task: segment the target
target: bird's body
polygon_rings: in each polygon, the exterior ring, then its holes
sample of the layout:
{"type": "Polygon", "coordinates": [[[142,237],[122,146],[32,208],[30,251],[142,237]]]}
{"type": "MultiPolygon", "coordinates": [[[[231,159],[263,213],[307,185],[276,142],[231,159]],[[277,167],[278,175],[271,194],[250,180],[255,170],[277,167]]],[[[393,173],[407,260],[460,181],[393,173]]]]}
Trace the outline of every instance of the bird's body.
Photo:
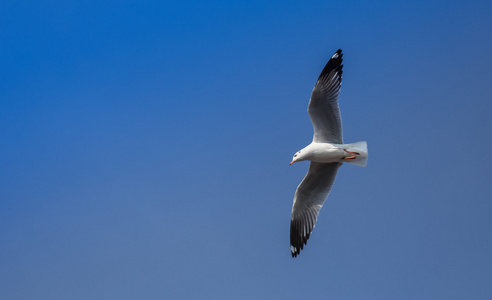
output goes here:
{"type": "Polygon", "coordinates": [[[305,152],[304,159],[297,159],[296,161],[308,160],[312,162],[326,163],[345,162],[345,161],[359,165],[361,163],[365,164],[367,157],[367,149],[364,143],[365,142],[361,142],[352,144],[343,144],[323,143],[319,143],[313,142],[307,146],[299,151],[304,154],[305,152]],[[351,153],[358,153],[358,155],[351,155],[355,157],[349,161],[347,159],[351,153]]]}
{"type": "Polygon", "coordinates": [[[368,154],[366,141],[349,144],[343,144],[341,117],[338,102],[338,96],[340,92],[342,69],[342,51],[338,50],[331,58],[322,71],[312,92],[308,108],[308,112],[313,125],[314,133],[312,143],[299,151],[295,154],[291,163],[307,160],[311,161],[307,174],[296,190],[292,211],[290,237],[292,257],[296,257],[307,242],[317,220],[320,211],[331,189],[338,171],[343,162],[348,162],[360,166],[366,167],[368,154]]]}

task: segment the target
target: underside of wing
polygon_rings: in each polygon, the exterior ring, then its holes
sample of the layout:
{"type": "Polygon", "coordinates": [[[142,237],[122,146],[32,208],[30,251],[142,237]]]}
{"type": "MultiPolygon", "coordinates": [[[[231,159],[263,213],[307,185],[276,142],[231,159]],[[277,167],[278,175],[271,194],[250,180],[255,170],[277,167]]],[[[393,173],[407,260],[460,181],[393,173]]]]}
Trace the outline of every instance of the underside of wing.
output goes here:
{"type": "Polygon", "coordinates": [[[339,144],[343,144],[341,118],[338,101],[340,91],[342,76],[342,51],[339,49],[331,58],[325,66],[320,75],[312,92],[310,101],[308,106],[308,110],[313,126],[314,131],[313,142],[326,142],[339,144]]]}
{"type": "Polygon", "coordinates": [[[341,163],[321,163],[311,162],[308,172],[303,180],[298,187],[294,197],[291,221],[290,236],[290,240],[292,257],[296,257],[307,242],[317,220],[319,212],[331,189],[341,163]]]}

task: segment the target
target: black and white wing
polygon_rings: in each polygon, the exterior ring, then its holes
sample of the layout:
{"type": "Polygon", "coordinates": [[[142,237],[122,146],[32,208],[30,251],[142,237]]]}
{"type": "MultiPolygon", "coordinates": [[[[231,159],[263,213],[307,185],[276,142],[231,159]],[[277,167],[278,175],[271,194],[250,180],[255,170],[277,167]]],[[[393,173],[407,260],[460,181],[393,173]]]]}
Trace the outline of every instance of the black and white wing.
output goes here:
{"type": "Polygon", "coordinates": [[[342,163],[321,163],[311,162],[309,169],[305,177],[298,187],[295,194],[292,212],[290,234],[290,240],[292,257],[296,257],[307,242],[317,220],[318,214],[332,187],[339,168],[342,163]]]}
{"type": "Polygon", "coordinates": [[[312,92],[310,101],[308,107],[308,113],[312,122],[314,131],[313,142],[325,142],[339,144],[343,144],[341,115],[339,109],[338,98],[340,90],[342,77],[342,51],[339,49],[331,58],[325,66],[320,75],[312,92]]]}

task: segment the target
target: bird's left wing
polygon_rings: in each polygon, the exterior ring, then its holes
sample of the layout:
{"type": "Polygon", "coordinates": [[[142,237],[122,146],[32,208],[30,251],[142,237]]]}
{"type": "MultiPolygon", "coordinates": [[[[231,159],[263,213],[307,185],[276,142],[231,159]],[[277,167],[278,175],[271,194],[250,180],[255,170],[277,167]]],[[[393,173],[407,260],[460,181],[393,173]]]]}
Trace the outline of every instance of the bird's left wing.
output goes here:
{"type": "Polygon", "coordinates": [[[309,169],[305,177],[298,187],[294,197],[292,212],[290,234],[290,240],[292,257],[296,257],[307,242],[317,220],[318,214],[332,187],[339,168],[342,163],[323,163],[311,162],[309,169]]]}
{"type": "Polygon", "coordinates": [[[331,58],[325,66],[320,75],[312,92],[308,108],[308,113],[312,121],[314,132],[313,141],[320,143],[328,143],[343,144],[341,115],[339,109],[338,98],[340,91],[342,76],[342,51],[338,50],[331,58]]]}

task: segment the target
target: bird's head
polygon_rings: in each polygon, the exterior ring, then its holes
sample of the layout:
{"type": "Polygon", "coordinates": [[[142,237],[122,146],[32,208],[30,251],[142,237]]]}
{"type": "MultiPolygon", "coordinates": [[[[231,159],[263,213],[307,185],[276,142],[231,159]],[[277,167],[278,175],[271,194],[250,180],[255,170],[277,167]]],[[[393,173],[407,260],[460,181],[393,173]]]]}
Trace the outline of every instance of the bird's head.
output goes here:
{"type": "Polygon", "coordinates": [[[289,164],[291,165],[296,162],[306,160],[307,158],[305,157],[306,153],[307,152],[303,149],[294,154],[292,162],[289,164]]]}

